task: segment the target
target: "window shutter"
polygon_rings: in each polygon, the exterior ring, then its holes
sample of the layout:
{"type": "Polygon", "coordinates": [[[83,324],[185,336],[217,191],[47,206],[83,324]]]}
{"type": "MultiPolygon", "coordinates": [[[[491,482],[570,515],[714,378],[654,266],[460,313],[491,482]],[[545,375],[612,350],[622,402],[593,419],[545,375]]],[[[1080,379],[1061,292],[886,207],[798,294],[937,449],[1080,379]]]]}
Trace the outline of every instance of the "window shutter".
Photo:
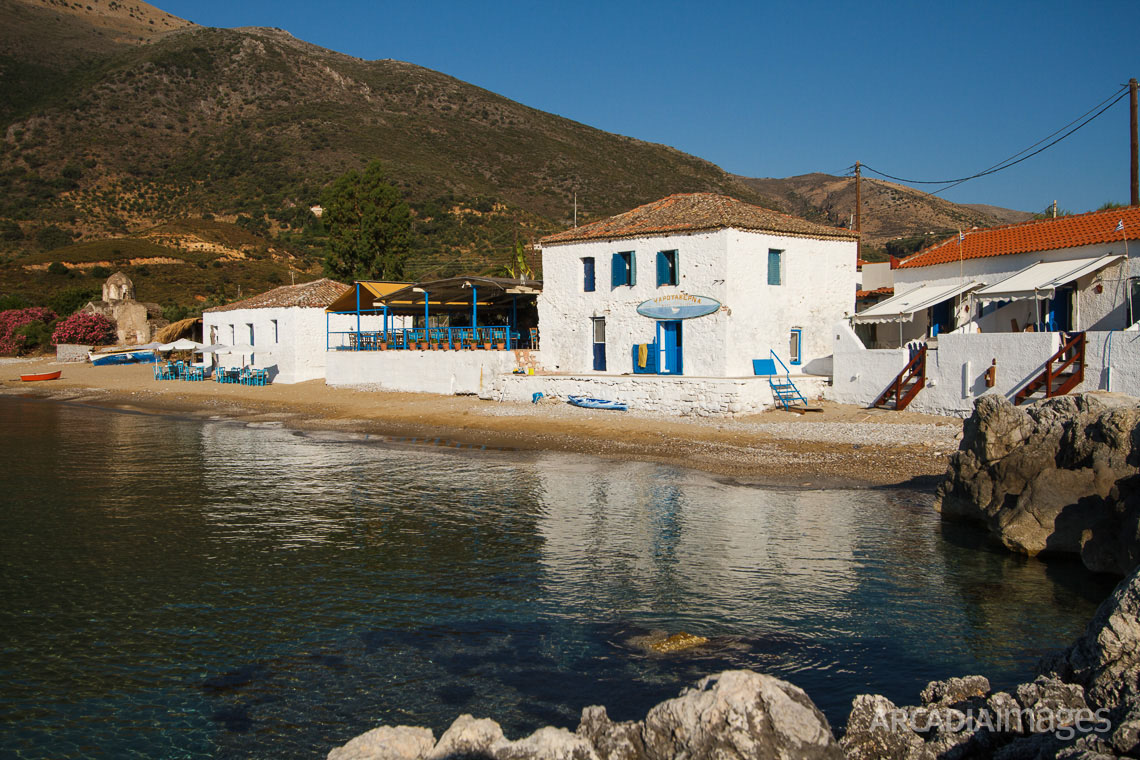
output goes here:
{"type": "Polygon", "coordinates": [[[593,292],[595,289],[595,262],[593,257],[588,257],[583,259],[584,271],[584,292],[593,292]]]}
{"type": "Polygon", "coordinates": [[[629,263],[628,278],[628,284],[633,287],[636,283],[636,257],[635,252],[630,252],[627,254],[629,263]]]}
{"type": "Polygon", "coordinates": [[[657,287],[670,284],[668,260],[666,252],[659,251],[656,256],[657,282],[657,287]]]}
{"type": "Polygon", "coordinates": [[[770,250],[768,258],[768,285],[781,285],[781,274],[780,269],[781,259],[781,255],[780,251],[770,250]]]}
{"type": "Polygon", "coordinates": [[[616,253],[612,255],[611,278],[611,285],[615,288],[625,284],[625,262],[622,253],[616,253]]]}

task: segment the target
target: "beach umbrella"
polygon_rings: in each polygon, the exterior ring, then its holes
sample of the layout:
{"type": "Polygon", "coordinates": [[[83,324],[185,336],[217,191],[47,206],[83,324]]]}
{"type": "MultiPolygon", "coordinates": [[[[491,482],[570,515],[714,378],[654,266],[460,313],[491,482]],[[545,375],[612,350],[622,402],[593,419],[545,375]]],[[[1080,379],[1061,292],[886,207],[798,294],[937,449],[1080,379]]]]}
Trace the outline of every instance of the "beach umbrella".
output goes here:
{"type": "Polygon", "coordinates": [[[223,344],[212,344],[208,345],[205,345],[196,351],[203,353],[221,353],[223,349],[229,348],[223,344]]]}
{"type": "Polygon", "coordinates": [[[192,350],[199,350],[203,344],[186,338],[182,338],[170,343],[161,344],[158,348],[162,351],[183,350],[181,351],[192,350]]]}

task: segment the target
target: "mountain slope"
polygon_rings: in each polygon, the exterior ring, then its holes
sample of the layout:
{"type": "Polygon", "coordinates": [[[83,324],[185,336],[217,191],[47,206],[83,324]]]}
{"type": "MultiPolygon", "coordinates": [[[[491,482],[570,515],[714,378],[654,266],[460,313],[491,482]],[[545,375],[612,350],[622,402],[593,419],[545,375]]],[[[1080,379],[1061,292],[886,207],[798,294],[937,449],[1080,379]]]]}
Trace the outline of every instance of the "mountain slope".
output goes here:
{"type": "MultiPolygon", "coordinates": [[[[892,182],[863,178],[861,192],[863,245],[864,255],[887,252],[897,255],[910,252],[959,230],[996,225],[1030,218],[1032,214],[989,206],[965,206],[892,182]]],[[[743,182],[759,193],[777,200],[789,212],[819,222],[842,226],[852,223],[855,209],[855,178],[814,173],[781,179],[759,178],[741,178],[743,182]]]]}

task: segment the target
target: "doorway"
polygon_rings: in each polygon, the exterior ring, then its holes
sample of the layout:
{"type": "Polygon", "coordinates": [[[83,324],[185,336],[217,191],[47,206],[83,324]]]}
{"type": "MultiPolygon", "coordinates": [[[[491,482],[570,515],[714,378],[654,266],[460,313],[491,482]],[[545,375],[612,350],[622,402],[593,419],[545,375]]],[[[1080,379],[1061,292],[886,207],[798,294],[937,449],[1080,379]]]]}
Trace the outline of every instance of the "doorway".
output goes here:
{"type": "Polygon", "coordinates": [[[682,320],[658,321],[657,340],[659,348],[659,374],[683,375],[683,355],[682,320]]]}
{"type": "Polygon", "coordinates": [[[593,370],[601,372],[606,370],[605,331],[605,318],[592,318],[592,327],[593,370]]]}

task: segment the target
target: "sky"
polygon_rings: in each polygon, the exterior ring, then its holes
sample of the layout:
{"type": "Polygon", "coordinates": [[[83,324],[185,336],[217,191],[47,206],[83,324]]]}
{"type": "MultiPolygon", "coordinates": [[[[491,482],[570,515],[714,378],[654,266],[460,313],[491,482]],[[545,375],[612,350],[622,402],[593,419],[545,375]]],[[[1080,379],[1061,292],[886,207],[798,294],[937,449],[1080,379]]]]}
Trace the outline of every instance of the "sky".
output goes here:
{"type": "MultiPolygon", "coordinates": [[[[1027,149],[1110,98],[1140,72],[1140,4],[1137,0],[1002,2],[883,2],[850,0],[830,2],[626,2],[388,1],[326,0],[151,0],[152,4],[197,24],[218,27],[265,26],[281,28],[308,42],[364,59],[397,59],[433,69],[523,103],[600,129],[670,146],[747,177],[784,177],[814,172],[843,175],[858,161],[868,168],[906,179],[939,180],[971,176],[1027,149]]],[[[1046,151],[1007,170],[947,189],[939,195],[957,203],[982,203],[1036,212],[1052,204],[1077,213],[1129,199],[1129,101],[1127,95],[1096,119],[1046,151]]],[[[913,185],[931,192],[941,186],[913,185]]]]}

